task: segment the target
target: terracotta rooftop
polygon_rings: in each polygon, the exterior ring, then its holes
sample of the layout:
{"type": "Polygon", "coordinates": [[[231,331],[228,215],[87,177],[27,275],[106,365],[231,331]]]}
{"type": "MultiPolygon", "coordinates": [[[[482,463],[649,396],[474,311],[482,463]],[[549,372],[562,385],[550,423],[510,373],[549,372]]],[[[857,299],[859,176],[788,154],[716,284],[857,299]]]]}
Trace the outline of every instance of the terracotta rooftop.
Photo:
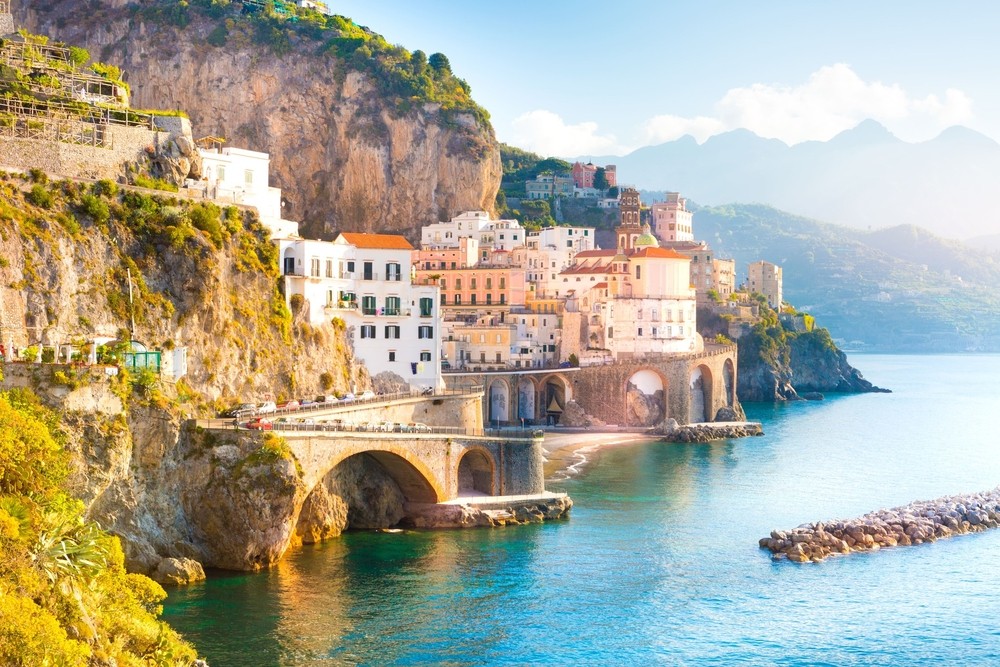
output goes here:
{"type": "Polygon", "coordinates": [[[630,256],[635,257],[652,257],[659,258],[682,259],[689,259],[688,257],[668,248],[654,247],[645,247],[631,253],[630,256]]]}
{"type": "Polygon", "coordinates": [[[358,248],[377,249],[389,249],[414,250],[413,246],[401,235],[381,234],[342,232],[340,235],[344,240],[358,248]]]}

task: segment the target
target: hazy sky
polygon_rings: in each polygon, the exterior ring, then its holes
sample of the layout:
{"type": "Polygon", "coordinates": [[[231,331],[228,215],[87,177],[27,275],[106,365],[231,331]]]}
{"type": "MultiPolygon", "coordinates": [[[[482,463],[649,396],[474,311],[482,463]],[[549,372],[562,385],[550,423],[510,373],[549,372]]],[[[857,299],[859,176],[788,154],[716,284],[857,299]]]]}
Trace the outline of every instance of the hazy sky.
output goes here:
{"type": "Polygon", "coordinates": [[[331,0],[330,7],[411,50],[447,54],[454,72],[470,83],[474,98],[490,112],[497,135],[503,141],[542,153],[567,156],[617,154],[691,134],[700,142],[713,134],[740,127],[793,144],[807,140],[825,140],[867,118],[874,118],[907,142],[931,139],[947,126],[961,124],[1000,140],[1000,38],[997,33],[1000,3],[883,0],[859,2],[639,1],[598,2],[441,0],[331,0]]]}

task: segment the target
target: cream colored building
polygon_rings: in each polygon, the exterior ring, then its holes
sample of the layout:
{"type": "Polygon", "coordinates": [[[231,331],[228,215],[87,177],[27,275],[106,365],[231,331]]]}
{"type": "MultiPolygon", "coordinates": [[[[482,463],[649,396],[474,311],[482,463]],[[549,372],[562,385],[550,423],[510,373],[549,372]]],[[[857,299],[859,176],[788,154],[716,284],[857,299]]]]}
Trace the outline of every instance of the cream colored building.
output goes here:
{"type": "Polygon", "coordinates": [[[762,260],[750,264],[748,272],[748,287],[750,292],[761,294],[766,297],[768,304],[775,309],[780,309],[783,299],[783,288],[782,267],[762,260]]]}

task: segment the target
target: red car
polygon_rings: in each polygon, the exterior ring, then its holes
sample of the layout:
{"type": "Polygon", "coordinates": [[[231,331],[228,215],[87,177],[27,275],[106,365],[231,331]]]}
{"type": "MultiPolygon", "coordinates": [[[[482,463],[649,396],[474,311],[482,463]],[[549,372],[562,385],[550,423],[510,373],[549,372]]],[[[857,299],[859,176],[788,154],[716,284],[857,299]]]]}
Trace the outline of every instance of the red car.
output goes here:
{"type": "Polygon", "coordinates": [[[246,423],[246,428],[256,430],[272,430],[273,426],[271,421],[262,417],[258,417],[246,423]]]}

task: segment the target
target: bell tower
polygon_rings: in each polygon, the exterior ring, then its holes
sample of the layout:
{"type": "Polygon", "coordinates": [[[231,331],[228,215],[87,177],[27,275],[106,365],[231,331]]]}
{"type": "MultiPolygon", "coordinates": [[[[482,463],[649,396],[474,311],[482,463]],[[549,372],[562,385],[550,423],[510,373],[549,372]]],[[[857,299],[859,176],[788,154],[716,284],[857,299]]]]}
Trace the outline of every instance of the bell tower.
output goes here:
{"type": "Polygon", "coordinates": [[[643,232],[640,222],[640,202],[638,190],[628,186],[620,191],[620,225],[616,228],[617,246],[619,251],[628,251],[633,249],[635,241],[643,232]]]}

